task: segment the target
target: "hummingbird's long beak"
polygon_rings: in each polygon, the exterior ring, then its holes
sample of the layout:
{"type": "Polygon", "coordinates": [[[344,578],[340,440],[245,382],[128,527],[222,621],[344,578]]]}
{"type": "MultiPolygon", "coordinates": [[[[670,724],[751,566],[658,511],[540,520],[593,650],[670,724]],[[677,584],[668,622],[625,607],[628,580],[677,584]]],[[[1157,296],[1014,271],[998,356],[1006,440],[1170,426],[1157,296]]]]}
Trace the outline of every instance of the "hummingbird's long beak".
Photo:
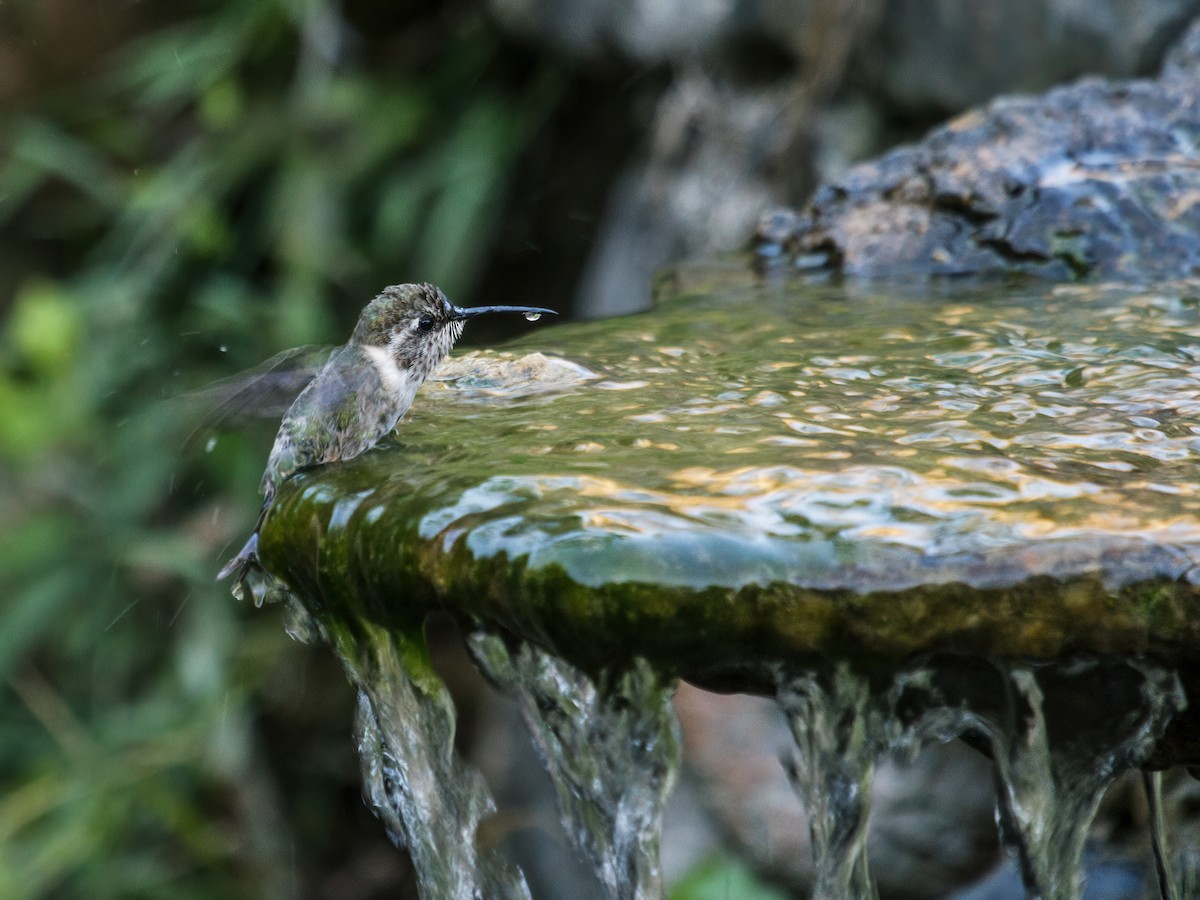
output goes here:
{"type": "Polygon", "coordinates": [[[557,315],[556,311],[550,309],[518,306],[484,306],[480,307],[464,308],[452,307],[451,319],[456,320],[461,320],[485,314],[496,313],[521,313],[531,320],[535,320],[542,315],[557,315]]]}

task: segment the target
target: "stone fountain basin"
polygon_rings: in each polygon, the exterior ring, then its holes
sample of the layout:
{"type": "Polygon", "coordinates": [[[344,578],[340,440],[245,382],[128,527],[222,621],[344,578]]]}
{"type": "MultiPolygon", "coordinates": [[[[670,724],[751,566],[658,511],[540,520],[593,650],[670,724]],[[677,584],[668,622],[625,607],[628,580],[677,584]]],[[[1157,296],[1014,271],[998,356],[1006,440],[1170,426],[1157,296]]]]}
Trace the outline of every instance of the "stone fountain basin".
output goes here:
{"type": "Polygon", "coordinates": [[[1200,606],[1194,568],[1200,557],[1200,298],[1187,287],[1030,286],[916,287],[761,285],[739,268],[682,270],[653,312],[621,319],[540,329],[505,350],[459,355],[421,394],[393,437],[358,459],[302,472],[282,487],[262,532],[263,562],[337,620],[401,621],[437,606],[519,636],[589,669],[635,656],[699,682],[748,685],[772,664],[836,660],[888,666],[924,653],[1049,660],[1071,655],[1151,656],[1171,665],[1193,660],[1200,638],[1200,606]]]}

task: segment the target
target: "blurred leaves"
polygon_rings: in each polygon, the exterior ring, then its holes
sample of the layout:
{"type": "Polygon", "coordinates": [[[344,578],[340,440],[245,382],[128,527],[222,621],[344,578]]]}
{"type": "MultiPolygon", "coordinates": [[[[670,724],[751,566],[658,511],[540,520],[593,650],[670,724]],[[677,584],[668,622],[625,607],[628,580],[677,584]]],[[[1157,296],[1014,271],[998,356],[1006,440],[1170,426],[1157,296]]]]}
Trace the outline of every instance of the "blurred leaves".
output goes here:
{"type": "MultiPolygon", "coordinates": [[[[285,642],[276,614],[241,608],[211,580],[224,552],[249,527],[258,501],[255,491],[269,441],[223,436],[212,453],[180,455],[195,411],[167,399],[297,344],[341,341],[360,307],[386,283],[430,279],[467,304],[496,235],[514,165],[559,97],[564,75],[546,64],[515,64],[486,21],[469,3],[416,5],[403,15],[367,6],[355,20],[324,0],[214,0],[181,4],[173,13],[136,4],[111,52],[78,67],[86,77],[38,84],[0,117],[0,552],[0,686],[6,710],[0,732],[0,897],[307,896],[317,888],[296,886],[296,821],[327,823],[328,817],[288,808],[295,790],[262,754],[263,687],[303,656],[285,642]]],[[[40,7],[18,2],[10,21],[28,21],[40,7]]],[[[55,0],[63,22],[82,0],[55,0]]],[[[29,59],[55,48],[42,32],[29,59]]]]}
{"type": "Polygon", "coordinates": [[[715,856],[699,862],[670,892],[670,900],[785,900],[789,895],[786,891],[767,885],[743,862],[723,856],[715,856]]]}

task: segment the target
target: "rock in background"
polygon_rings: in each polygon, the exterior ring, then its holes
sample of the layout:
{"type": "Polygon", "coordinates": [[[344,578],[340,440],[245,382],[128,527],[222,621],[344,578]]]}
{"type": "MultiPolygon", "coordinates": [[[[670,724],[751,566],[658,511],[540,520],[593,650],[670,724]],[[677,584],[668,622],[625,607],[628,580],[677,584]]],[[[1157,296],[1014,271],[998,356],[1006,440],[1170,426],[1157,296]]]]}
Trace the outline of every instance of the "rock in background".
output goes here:
{"type": "Polygon", "coordinates": [[[802,216],[770,215],[759,228],[760,252],[774,259],[784,247],[795,265],[871,277],[986,275],[1022,272],[1058,280],[1093,277],[1135,281],[1195,277],[1200,271],[1200,27],[1196,25],[1170,55],[1160,78],[1117,81],[1086,79],[1040,96],[1003,98],[951,121],[917,144],[897,149],[822,187],[802,216]]]}
{"type": "Polygon", "coordinates": [[[666,88],[652,78],[612,86],[630,94],[629,104],[649,109],[640,152],[613,186],[575,301],[575,312],[594,317],[632,311],[647,305],[653,272],[676,259],[741,246],[766,206],[805,203],[817,183],[839,177],[849,164],[916,135],[938,121],[1001,93],[1038,91],[1080,75],[1127,77],[1152,73],[1200,7],[1200,0],[1151,0],[1133,5],[1121,0],[984,0],[966,5],[952,0],[705,0],[490,0],[494,13],[512,32],[584,61],[619,57],[647,71],[666,68],[670,74],[666,88]]]}

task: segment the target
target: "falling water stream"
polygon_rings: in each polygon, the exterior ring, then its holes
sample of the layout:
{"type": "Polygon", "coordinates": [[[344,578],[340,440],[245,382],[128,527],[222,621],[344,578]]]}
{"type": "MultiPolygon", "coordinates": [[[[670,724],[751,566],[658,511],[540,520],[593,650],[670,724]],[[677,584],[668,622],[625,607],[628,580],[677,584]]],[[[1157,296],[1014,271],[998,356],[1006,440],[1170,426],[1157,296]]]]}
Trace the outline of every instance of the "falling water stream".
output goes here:
{"type": "MultiPolygon", "coordinates": [[[[353,461],[302,472],[282,487],[261,534],[263,563],[286,582],[257,585],[256,598],[294,594],[292,633],[329,640],[359,691],[358,740],[368,801],[396,843],[409,849],[426,898],[527,897],[522,874],[476,835],[495,807],[479,775],[453,753],[454,710],[426,655],[420,624],[428,609],[443,609],[459,620],[480,669],[518,700],[536,747],[554,781],[569,836],[613,899],[663,896],[658,850],[663,804],[678,768],[678,735],[670,700],[676,680],[773,696],[789,720],[796,745],[784,763],[811,818],[817,900],[874,897],[864,846],[874,768],[882,756],[961,737],[992,759],[1000,797],[999,826],[1032,898],[1078,900],[1084,842],[1103,791],[1121,772],[1200,760],[1194,707],[1179,680],[1200,642],[1200,303],[1184,291],[1083,288],[897,296],[832,288],[779,290],[714,281],[639,317],[542,332],[528,340],[559,355],[512,350],[462,357],[425,390],[390,443],[353,461]]],[[[1171,862],[1155,777],[1149,780],[1163,896],[1186,897],[1171,862]]]]}
{"type": "Polygon", "coordinates": [[[369,642],[357,643],[358,656],[369,669],[352,670],[351,677],[359,687],[356,715],[356,743],[362,766],[365,800],[383,823],[395,845],[408,849],[426,895],[450,900],[526,898],[530,895],[520,872],[495,850],[480,847],[476,838],[480,823],[496,809],[479,773],[467,767],[454,751],[455,711],[447,690],[430,667],[419,631],[408,640],[393,633],[367,636],[369,642]]]}
{"type": "Polygon", "coordinates": [[[1171,717],[1186,703],[1174,673],[1144,660],[1115,666],[1082,660],[1050,665],[943,661],[894,674],[890,685],[874,686],[843,664],[827,672],[808,672],[780,679],[778,698],[796,737],[798,753],[787,769],[810,815],[815,863],[813,900],[853,900],[875,896],[864,854],[872,774],[877,760],[885,752],[912,752],[925,742],[950,740],[968,733],[985,742],[996,767],[999,824],[1007,844],[1018,860],[1029,897],[1038,900],[1077,900],[1082,894],[1082,862],[1085,837],[1104,791],[1119,773],[1143,766],[1171,717]],[[1068,733],[1049,726],[1043,684],[1050,684],[1052,706],[1086,697],[1105,697],[1092,715],[1077,716],[1068,733]]]}
{"type": "Polygon", "coordinates": [[[813,900],[869,900],[877,895],[869,874],[865,842],[875,764],[886,745],[886,711],[871,690],[869,683],[842,665],[829,678],[810,672],[779,678],[778,703],[786,715],[796,741],[796,752],[786,767],[809,815],[814,859],[813,900]]]}
{"type": "Polygon", "coordinates": [[[1088,830],[1105,789],[1123,772],[1144,766],[1170,720],[1187,705],[1175,672],[1145,659],[1108,663],[1085,659],[1038,665],[1019,663],[993,663],[983,678],[977,666],[968,680],[952,668],[932,671],[924,708],[909,730],[920,739],[945,739],[963,734],[981,736],[989,749],[997,782],[998,820],[1003,838],[1018,860],[1029,897],[1038,900],[1071,900],[1082,896],[1082,857],[1088,830]]]}
{"type": "Polygon", "coordinates": [[[1162,787],[1162,772],[1143,772],[1143,782],[1149,806],[1152,847],[1156,874],[1161,900],[1180,900],[1181,896],[1172,869],[1172,863],[1163,808],[1162,787]]]}
{"type": "Polygon", "coordinates": [[[500,636],[477,630],[468,643],[484,674],[519,698],[524,716],[544,764],[554,779],[569,835],[580,853],[592,863],[609,896],[623,900],[651,900],[664,894],[658,854],[664,804],[678,768],[678,729],[670,702],[675,687],[644,660],[635,660],[625,669],[606,671],[595,677],[524,641],[513,645],[500,636]]]}

